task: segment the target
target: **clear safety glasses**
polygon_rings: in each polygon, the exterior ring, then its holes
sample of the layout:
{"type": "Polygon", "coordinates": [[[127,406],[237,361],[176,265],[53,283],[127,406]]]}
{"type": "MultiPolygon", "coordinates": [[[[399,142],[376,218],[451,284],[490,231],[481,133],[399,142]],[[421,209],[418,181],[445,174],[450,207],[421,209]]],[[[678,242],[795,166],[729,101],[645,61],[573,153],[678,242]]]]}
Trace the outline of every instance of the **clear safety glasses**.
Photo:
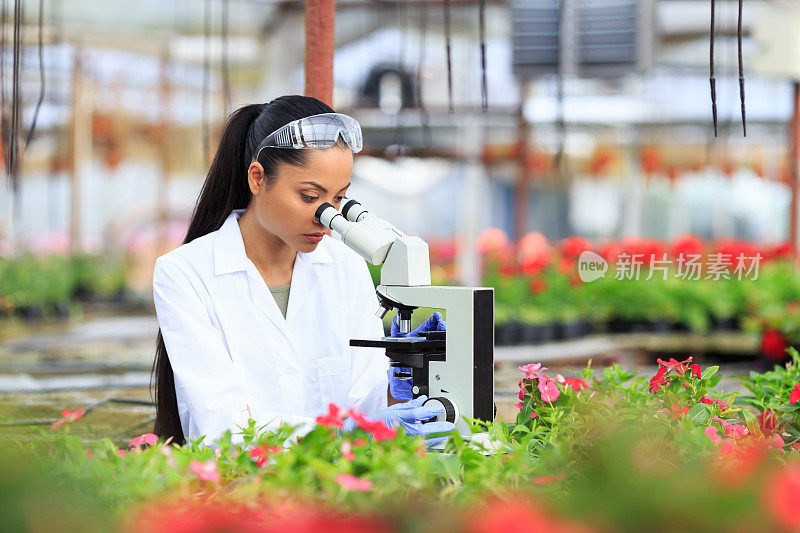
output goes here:
{"type": "Polygon", "coordinates": [[[362,148],[362,133],[359,123],[353,118],[347,115],[338,113],[325,113],[307,117],[288,123],[267,136],[257,147],[255,153],[255,157],[257,161],[262,149],[270,147],[299,149],[304,148],[328,148],[336,144],[340,135],[354,153],[358,153],[362,148]]]}

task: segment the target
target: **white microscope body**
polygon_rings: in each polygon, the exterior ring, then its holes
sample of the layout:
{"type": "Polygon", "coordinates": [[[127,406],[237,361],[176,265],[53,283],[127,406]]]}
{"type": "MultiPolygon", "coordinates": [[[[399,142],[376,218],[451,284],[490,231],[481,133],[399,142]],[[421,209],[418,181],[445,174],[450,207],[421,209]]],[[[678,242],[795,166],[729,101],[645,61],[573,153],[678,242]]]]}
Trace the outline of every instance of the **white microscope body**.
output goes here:
{"type": "Polygon", "coordinates": [[[428,395],[428,402],[440,402],[445,408],[445,414],[438,419],[452,421],[461,435],[472,436],[471,429],[462,417],[491,421],[495,413],[493,398],[494,289],[484,287],[431,286],[428,244],[418,237],[408,236],[386,221],[370,214],[355,200],[349,199],[339,213],[331,204],[324,204],[317,210],[316,217],[324,225],[341,234],[342,240],[373,265],[382,265],[380,285],[376,289],[381,305],[377,315],[382,317],[393,308],[398,308],[400,331],[407,334],[411,329],[411,312],[418,307],[442,309],[446,312],[447,331],[422,337],[385,338],[380,341],[351,340],[351,345],[383,347],[395,366],[413,366],[413,396],[428,395]]]}

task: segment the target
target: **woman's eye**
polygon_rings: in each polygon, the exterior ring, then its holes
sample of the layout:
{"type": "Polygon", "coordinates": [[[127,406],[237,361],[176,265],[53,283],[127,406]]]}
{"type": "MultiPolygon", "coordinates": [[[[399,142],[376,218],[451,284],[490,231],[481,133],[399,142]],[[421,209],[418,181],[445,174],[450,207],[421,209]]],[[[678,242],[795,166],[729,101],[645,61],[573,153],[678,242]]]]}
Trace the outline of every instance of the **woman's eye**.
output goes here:
{"type": "Polygon", "coordinates": [[[307,195],[301,193],[301,196],[305,202],[312,203],[318,200],[318,197],[311,196],[307,195]]]}
{"type": "Polygon", "coordinates": [[[340,202],[342,201],[344,197],[342,196],[338,196],[334,197],[334,198],[336,202],[340,202]]]}

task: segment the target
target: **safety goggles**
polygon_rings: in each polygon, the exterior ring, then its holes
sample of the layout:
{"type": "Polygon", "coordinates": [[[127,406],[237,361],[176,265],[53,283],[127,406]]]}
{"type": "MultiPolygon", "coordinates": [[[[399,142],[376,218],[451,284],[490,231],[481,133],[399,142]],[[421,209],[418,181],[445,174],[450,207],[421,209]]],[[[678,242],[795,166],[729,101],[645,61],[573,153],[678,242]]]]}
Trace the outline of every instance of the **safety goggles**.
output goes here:
{"type": "Polygon", "coordinates": [[[358,153],[362,148],[362,133],[359,123],[353,118],[347,115],[338,113],[323,113],[296,120],[283,126],[267,136],[257,147],[255,153],[255,157],[257,161],[262,149],[270,147],[295,149],[310,148],[326,149],[336,144],[340,135],[354,153],[358,153]]]}

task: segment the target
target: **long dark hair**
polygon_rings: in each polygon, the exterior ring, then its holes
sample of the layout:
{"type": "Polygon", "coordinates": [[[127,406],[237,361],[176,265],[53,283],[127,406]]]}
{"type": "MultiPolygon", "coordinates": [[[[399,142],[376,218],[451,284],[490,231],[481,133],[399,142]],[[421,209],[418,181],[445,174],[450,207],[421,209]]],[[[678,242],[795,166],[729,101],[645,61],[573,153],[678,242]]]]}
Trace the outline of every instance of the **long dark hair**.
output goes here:
{"type": "MultiPolygon", "coordinates": [[[[291,121],[317,114],[334,112],[329,106],[318,99],[297,95],[289,95],[280,97],[265,104],[252,104],[239,108],[230,115],[226,124],[216,153],[193,211],[184,243],[188,243],[220,228],[232,210],[246,208],[252,196],[247,179],[248,168],[253,159],[253,151],[268,134],[291,121]]],[[[179,416],[173,373],[160,328],[157,337],[157,347],[152,371],[151,388],[155,385],[156,418],[153,432],[163,439],[170,437],[178,444],[184,444],[185,440],[179,416]]],[[[261,151],[258,161],[263,167],[268,186],[276,181],[279,164],[302,166],[306,165],[306,150],[286,149],[270,149],[261,151]]]]}

